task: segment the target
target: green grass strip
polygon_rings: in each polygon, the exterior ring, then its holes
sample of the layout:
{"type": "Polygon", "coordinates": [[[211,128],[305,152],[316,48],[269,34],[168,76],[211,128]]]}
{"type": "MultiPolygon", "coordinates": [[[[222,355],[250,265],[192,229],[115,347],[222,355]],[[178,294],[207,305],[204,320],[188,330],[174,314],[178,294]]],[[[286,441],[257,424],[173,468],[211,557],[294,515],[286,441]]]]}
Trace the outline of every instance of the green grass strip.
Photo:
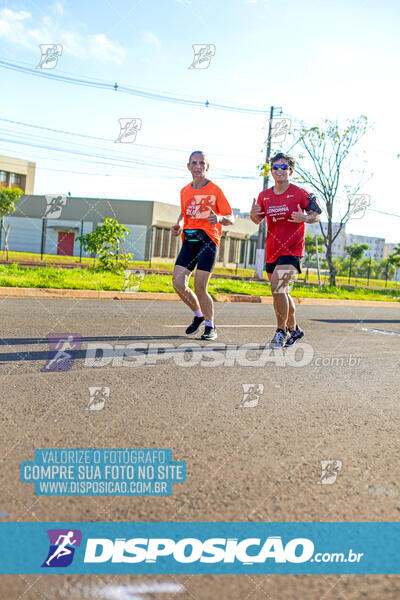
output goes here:
{"type": "MultiPolygon", "coordinates": [[[[0,265],[0,286],[5,287],[45,288],[56,289],[105,290],[121,291],[125,278],[120,274],[89,270],[56,268],[50,267],[22,267],[14,265],[0,265]]],[[[336,287],[323,286],[322,288],[307,286],[294,283],[292,297],[330,298],[345,299],[390,301],[396,300],[400,301],[396,291],[390,290],[371,290],[360,288],[352,290],[336,287]]],[[[271,296],[270,286],[266,283],[243,280],[218,279],[210,279],[209,289],[211,294],[242,294],[254,296],[271,296]]],[[[139,291],[169,293],[173,293],[172,279],[170,275],[153,275],[147,275],[140,283],[139,291]]],[[[193,277],[189,285],[193,285],[193,277]]]]}

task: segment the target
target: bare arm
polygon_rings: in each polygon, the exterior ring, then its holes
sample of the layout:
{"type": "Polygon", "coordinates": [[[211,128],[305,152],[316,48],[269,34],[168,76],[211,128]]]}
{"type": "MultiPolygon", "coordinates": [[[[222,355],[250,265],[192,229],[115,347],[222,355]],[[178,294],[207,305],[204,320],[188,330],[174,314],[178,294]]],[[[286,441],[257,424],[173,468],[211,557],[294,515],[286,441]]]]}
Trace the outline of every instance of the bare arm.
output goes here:
{"type": "Polygon", "coordinates": [[[224,226],[228,226],[233,224],[235,219],[233,215],[232,214],[228,214],[223,216],[222,215],[218,215],[212,210],[214,209],[209,208],[211,214],[210,215],[207,220],[211,223],[214,224],[220,223],[224,226]]]}
{"type": "Polygon", "coordinates": [[[308,223],[315,223],[320,221],[320,216],[322,212],[317,199],[314,194],[310,193],[308,197],[308,204],[305,210],[307,216],[305,222],[308,223]]]}
{"type": "Polygon", "coordinates": [[[220,223],[224,226],[226,226],[233,225],[235,220],[234,216],[232,214],[229,214],[225,215],[221,218],[220,223]]]}
{"type": "Polygon", "coordinates": [[[254,197],[250,213],[250,220],[257,225],[263,221],[265,217],[265,213],[262,212],[262,209],[260,205],[255,202],[257,202],[255,198],[254,197]]]}
{"type": "Polygon", "coordinates": [[[253,215],[251,212],[250,214],[250,218],[254,224],[255,223],[257,225],[261,223],[264,220],[265,216],[266,215],[260,216],[262,215],[253,215]]]}
{"type": "Polygon", "coordinates": [[[183,216],[181,212],[176,223],[171,227],[171,231],[174,236],[178,236],[183,222],[183,216]]]}
{"type": "Polygon", "coordinates": [[[305,220],[306,223],[315,223],[320,221],[320,214],[314,211],[306,211],[307,213],[305,220]]]}
{"type": "Polygon", "coordinates": [[[179,218],[178,216],[177,222],[176,224],[181,226],[182,225],[183,217],[182,213],[180,213],[179,218]]]}
{"type": "Polygon", "coordinates": [[[322,212],[320,207],[314,194],[308,194],[308,204],[305,208],[306,215],[304,215],[303,210],[298,203],[297,207],[297,211],[293,212],[289,221],[294,222],[316,223],[316,222],[320,221],[320,216],[322,212]]]}

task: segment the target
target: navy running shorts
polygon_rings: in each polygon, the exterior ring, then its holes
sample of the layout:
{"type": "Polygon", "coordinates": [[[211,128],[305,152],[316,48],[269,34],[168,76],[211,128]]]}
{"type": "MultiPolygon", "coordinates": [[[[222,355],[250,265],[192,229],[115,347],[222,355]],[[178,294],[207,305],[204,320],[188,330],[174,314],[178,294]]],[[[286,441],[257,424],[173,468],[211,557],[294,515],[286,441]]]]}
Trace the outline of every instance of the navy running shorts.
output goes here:
{"type": "Polygon", "coordinates": [[[189,236],[184,234],[184,240],[175,264],[184,267],[190,271],[194,270],[197,265],[197,270],[201,270],[211,272],[213,269],[215,264],[218,248],[211,238],[202,230],[190,230],[192,231],[196,231],[196,234],[189,236]],[[189,241],[190,236],[195,239],[193,241],[189,241]]]}
{"type": "Polygon", "coordinates": [[[277,265],[292,265],[297,268],[299,275],[301,272],[301,257],[290,255],[282,255],[284,256],[279,256],[277,260],[273,262],[266,262],[266,273],[273,274],[274,270],[277,265]]]}

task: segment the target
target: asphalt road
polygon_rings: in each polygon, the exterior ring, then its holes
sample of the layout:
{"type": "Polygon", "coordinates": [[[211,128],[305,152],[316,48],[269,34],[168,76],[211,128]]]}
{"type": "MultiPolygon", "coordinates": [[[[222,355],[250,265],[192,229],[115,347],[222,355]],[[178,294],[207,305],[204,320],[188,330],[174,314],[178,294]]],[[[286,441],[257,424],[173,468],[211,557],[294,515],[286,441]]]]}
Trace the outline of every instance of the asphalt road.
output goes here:
{"type": "MultiPolygon", "coordinates": [[[[196,335],[190,341],[183,333],[192,316],[182,303],[1,299],[0,364],[2,437],[1,442],[0,503],[1,521],[398,521],[400,517],[400,433],[399,386],[400,308],[299,306],[298,320],[306,335],[288,357],[263,350],[275,329],[272,306],[255,304],[216,304],[216,320],[219,336],[215,352],[196,335]],[[187,482],[174,484],[171,497],[65,497],[35,496],[32,484],[19,481],[19,464],[32,459],[36,448],[171,448],[174,460],[187,461],[187,482]],[[72,368],[66,371],[45,371],[49,355],[48,335],[68,333],[82,337],[72,368]],[[89,410],[89,387],[108,387],[110,392],[101,410],[89,410]],[[322,461],[335,461],[336,481],[323,485],[322,461]],[[104,345],[104,353],[92,354],[94,366],[89,366],[87,350],[89,344],[104,345]],[[129,345],[142,348],[135,358],[125,347],[129,345]]],[[[98,585],[126,586],[116,591],[114,598],[175,598],[179,600],[228,599],[313,600],[398,599],[400,595],[399,576],[204,575],[186,576],[15,576],[0,576],[0,596],[6,600],[105,598],[98,585]]]]}

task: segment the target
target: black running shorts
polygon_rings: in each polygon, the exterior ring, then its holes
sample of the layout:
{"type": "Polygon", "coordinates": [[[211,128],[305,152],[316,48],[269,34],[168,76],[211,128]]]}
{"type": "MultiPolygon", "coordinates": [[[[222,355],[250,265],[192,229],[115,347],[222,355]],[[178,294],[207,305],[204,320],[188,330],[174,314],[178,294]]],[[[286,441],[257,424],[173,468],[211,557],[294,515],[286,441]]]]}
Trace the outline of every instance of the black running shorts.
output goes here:
{"type": "Polygon", "coordinates": [[[184,267],[192,272],[197,265],[197,269],[210,272],[213,270],[215,263],[218,249],[216,245],[206,233],[202,230],[195,230],[197,234],[191,237],[200,238],[193,241],[189,241],[188,236],[185,236],[181,249],[175,264],[184,267]]]}
{"type": "Polygon", "coordinates": [[[299,275],[301,272],[301,257],[290,255],[279,256],[275,262],[266,262],[266,272],[272,274],[274,270],[277,265],[292,265],[297,268],[299,275]]]}

